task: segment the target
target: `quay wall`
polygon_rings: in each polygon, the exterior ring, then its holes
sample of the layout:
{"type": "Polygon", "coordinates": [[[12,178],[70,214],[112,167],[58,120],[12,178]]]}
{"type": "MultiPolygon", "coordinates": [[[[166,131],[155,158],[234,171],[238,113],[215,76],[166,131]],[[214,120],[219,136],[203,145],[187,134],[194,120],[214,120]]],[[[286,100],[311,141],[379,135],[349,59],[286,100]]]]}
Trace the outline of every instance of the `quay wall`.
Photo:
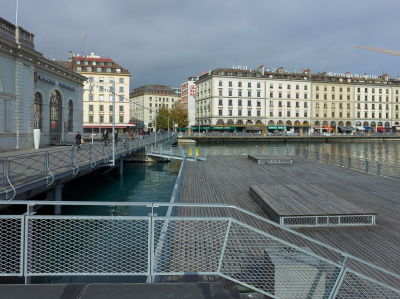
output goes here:
{"type": "Polygon", "coordinates": [[[178,142],[181,143],[186,143],[191,140],[191,142],[204,143],[218,143],[241,142],[320,142],[324,143],[345,142],[375,142],[379,141],[383,142],[394,141],[400,141],[400,136],[386,136],[381,136],[193,136],[187,137],[185,136],[179,137],[178,142]]]}

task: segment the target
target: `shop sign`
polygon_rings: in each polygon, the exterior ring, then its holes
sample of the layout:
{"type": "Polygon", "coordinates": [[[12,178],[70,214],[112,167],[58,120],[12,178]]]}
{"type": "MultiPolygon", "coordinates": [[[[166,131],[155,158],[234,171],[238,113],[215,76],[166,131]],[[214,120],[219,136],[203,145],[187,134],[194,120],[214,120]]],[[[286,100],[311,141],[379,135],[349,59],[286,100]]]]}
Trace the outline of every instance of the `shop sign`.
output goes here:
{"type": "Polygon", "coordinates": [[[274,129],[277,130],[275,129],[282,130],[284,129],[284,126],[268,126],[268,129],[274,129]]]}
{"type": "Polygon", "coordinates": [[[237,128],[234,126],[219,126],[221,127],[213,126],[215,127],[210,127],[210,129],[219,130],[234,130],[237,128]]]}
{"type": "Polygon", "coordinates": [[[51,79],[43,77],[43,76],[38,75],[38,74],[36,71],[34,74],[34,81],[36,82],[40,80],[51,84],[59,85],[60,87],[68,89],[73,91],[75,90],[74,87],[72,87],[63,83],[60,83],[51,79]]]}

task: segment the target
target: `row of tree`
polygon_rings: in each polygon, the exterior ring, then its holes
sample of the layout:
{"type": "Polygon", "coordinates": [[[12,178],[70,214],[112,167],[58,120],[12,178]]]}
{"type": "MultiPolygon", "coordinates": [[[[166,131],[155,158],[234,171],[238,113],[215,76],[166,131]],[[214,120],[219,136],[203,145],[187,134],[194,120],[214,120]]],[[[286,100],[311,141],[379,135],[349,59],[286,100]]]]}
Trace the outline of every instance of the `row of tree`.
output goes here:
{"type": "Polygon", "coordinates": [[[176,105],[172,108],[170,109],[166,108],[163,104],[158,110],[156,119],[157,123],[157,130],[168,130],[168,126],[171,130],[173,127],[173,123],[178,124],[179,129],[180,128],[185,128],[187,127],[189,122],[188,119],[188,115],[187,110],[184,110],[180,105],[176,105]],[[168,123],[168,116],[169,118],[169,126],[168,123]]]}

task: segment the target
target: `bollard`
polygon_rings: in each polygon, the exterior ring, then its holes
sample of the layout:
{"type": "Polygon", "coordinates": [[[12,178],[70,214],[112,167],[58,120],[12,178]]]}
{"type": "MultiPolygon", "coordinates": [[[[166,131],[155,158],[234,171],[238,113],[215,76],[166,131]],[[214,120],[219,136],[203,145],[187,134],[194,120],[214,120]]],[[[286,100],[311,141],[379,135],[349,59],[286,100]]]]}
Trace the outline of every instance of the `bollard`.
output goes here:
{"type": "Polygon", "coordinates": [[[329,164],[329,153],[327,153],[326,163],[329,164]]]}
{"type": "Polygon", "coordinates": [[[377,176],[380,176],[380,164],[378,160],[377,163],[377,176]]]}
{"type": "Polygon", "coordinates": [[[308,149],[306,149],[306,158],[308,158],[308,149]]]}

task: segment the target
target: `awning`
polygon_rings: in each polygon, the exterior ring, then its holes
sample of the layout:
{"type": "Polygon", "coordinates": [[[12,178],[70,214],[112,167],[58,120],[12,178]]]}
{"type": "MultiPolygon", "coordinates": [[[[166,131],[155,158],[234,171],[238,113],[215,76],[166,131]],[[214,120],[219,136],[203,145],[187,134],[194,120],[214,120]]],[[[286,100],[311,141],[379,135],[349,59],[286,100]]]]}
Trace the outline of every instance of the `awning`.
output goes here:
{"type": "Polygon", "coordinates": [[[365,128],[361,126],[356,126],[356,129],[361,131],[365,131],[365,128]]]}
{"type": "Polygon", "coordinates": [[[400,127],[395,127],[396,131],[400,131],[400,127]]]}
{"type": "Polygon", "coordinates": [[[351,131],[355,130],[355,128],[347,126],[341,126],[337,128],[340,129],[342,131],[351,131]]]}
{"type": "Polygon", "coordinates": [[[331,127],[323,127],[323,129],[329,130],[329,131],[334,129],[331,127]]]}
{"type": "Polygon", "coordinates": [[[383,127],[377,127],[377,132],[385,132],[388,130],[383,127]]]}
{"type": "Polygon", "coordinates": [[[366,129],[364,130],[372,130],[372,128],[367,126],[363,127],[366,129]]]}
{"type": "MultiPolygon", "coordinates": [[[[91,125],[83,125],[83,128],[112,128],[112,125],[106,124],[95,124],[91,125]]],[[[135,127],[135,125],[133,124],[115,124],[114,128],[120,128],[135,127]]]]}

